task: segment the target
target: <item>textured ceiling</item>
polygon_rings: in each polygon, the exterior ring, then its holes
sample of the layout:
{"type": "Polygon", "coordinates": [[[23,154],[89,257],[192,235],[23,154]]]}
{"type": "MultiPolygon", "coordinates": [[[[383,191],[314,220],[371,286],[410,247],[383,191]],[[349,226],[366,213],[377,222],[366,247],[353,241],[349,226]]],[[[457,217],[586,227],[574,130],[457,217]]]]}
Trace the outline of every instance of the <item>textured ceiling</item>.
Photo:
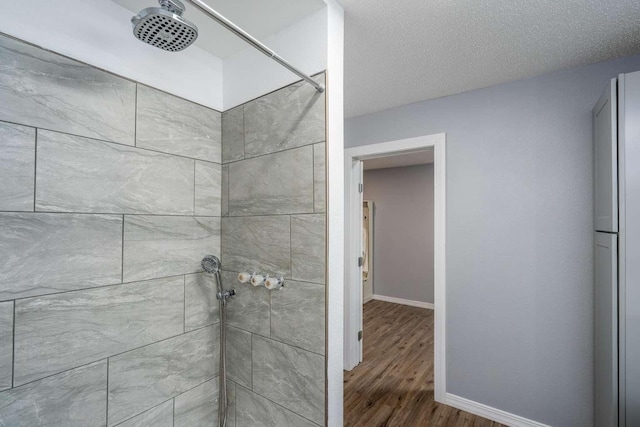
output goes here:
{"type": "Polygon", "coordinates": [[[369,170],[391,168],[433,163],[433,149],[411,153],[392,156],[381,157],[363,161],[363,170],[369,170]]]}
{"type": "Polygon", "coordinates": [[[345,116],[351,117],[427,99],[435,98],[576,66],[602,61],[625,55],[640,53],[640,0],[519,0],[515,1],[493,0],[339,0],[345,9],[345,116]]]}
{"type": "MultiPolygon", "coordinates": [[[[325,6],[324,0],[204,0],[207,4],[256,38],[262,39],[276,32],[325,6]]],[[[185,5],[184,17],[194,23],[199,28],[199,35],[195,45],[222,59],[230,56],[246,48],[247,44],[196,9],[187,2],[182,0],[185,5]]],[[[158,6],[157,0],[112,0],[132,11],[132,16],[145,8],[158,6]]]]}

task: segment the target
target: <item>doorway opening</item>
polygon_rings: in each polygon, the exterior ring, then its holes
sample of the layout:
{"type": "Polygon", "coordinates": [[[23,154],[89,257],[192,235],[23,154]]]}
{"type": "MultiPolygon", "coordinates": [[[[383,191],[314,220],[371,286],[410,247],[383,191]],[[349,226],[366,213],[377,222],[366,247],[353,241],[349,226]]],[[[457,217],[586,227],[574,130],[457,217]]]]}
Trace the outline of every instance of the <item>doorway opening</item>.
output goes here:
{"type": "MultiPolygon", "coordinates": [[[[369,423],[378,423],[377,417],[396,415],[395,422],[409,426],[403,416],[415,417],[416,410],[432,411],[436,401],[444,403],[445,389],[445,291],[445,134],[439,134],[348,149],[345,153],[347,195],[346,206],[347,223],[345,257],[346,272],[345,295],[344,365],[345,371],[345,425],[367,425],[349,421],[361,418],[372,404],[380,403],[380,408],[366,414],[369,423]],[[432,271],[423,271],[428,283],[432,276],[433,290],[417,287],[402,289],[393,285],[393,279],[381,272],[385,262],[394,259],[402,265],[402,253],[384,254],[385,250],[399,250],[384,245],[377,233],[376,221],[383,219],[376,214],[376,198],[387,213],[394,208],[402,210],[403,206],[394,206],[393,197],[399,198],[403,191],[419,191],[419,187],[389,188],[371,192],[366,185],[365,172],[370,179],[388,172],[393,168],[402,170],[409,180],[416,179],[422,174],[432,183],[414,197],[424,199],[425,209],[417,205],[403,207],[407,209],[427,210],[431,202],[432,219],[428,212],[415,212],[415,217],[428,216],[421,226],[432,229],[432,238],[430,251],[420,246],[411,274],[432,264],[432,271]],[[400,413],[394,410],[410,401],[417,403],[416,407],[400,413]],[[398,369],[407,369],[412,372],[404,379],[389,372],[398,369]],[[403,387],[402,381],[429,384],[427,391],[424,387],[403,387]],[[421,404],[425,397],[431,400],[432,405],[421,404]],[[411,322],[411,328],[401,328],[406,322],[411,322]],[[359,367],[365,353],[368,359],[359,367]],[[425,262],[416,261],[422,254],[425,262]],[[399,361],[403,357],[414,362],[399,361]]],[[[394,268],[395,274],[402,271],[401,265],[394,268]]],[[[404,233],[405,242],[409,244],[410,236],[404,233]]],[[[398,239],[403,239],[403,233],[396,232],[398,239]]],[[[412,227],[406,223],[398,226],[412,227]]]]}

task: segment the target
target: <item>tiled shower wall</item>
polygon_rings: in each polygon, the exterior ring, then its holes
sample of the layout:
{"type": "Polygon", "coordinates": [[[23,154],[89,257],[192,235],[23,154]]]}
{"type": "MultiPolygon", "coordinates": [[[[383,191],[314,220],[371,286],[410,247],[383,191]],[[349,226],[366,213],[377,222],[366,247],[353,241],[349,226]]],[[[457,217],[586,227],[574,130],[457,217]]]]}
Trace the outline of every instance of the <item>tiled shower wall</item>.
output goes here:
{"type": "Polygon", "coordinates": [[[213,425],[216,418],[219,338],[217,305],[212,279],[201,273],[200,261],[206,253],[220,254],[221,176],[221,117],[220,113],[21,42],[0,35],[0,426],[58,425],[63,426],[184,426],[213,425]]]}
{"type": "MultiPolygon", "coordinates": [[[[325,97],[308,84],[297,83],[222,113],[222,216],[222,261],[226,286],[234,286],[239,292],[228,305],[228,377],[236,395],[236,426],[299,427],[324,425],[325,417],[325,97]],[[273,291],[236,282],[237,272],[254,271],[286,277],[285,289],[273,291]]],[[[318,75],[318,81],[324,81],[324,75],[318,75]]]]}

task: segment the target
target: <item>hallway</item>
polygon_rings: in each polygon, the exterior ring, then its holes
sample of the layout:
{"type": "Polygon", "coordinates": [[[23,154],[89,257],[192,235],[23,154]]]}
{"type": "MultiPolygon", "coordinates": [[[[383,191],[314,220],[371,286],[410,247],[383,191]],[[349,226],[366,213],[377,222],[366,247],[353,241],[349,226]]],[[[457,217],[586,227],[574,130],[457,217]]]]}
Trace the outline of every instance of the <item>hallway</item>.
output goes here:
{"type": "Polygon", "coordinates": [[[344,376],[344,390],[345,426],[353,427],[360,426],[374,427],[391,426],[434,426],[501,427],[499,424],[460,410],[433,401],[433,334],[434,318],[432,310],[373,300],[364,305],[364,361],[344,376]]]}

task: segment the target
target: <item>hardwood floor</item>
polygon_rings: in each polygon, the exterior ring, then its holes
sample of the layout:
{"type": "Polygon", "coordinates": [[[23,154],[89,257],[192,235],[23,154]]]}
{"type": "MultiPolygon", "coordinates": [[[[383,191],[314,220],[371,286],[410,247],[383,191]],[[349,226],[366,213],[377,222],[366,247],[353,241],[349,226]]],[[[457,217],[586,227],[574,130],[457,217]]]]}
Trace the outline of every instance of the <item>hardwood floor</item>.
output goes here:
{"type": "Polygon", "coordinates": [[[344,376],[344,426],[389,427],[435,426],[468,427],[501,427],[502,425],[434,401],[433,374],[433,331],[434,319],[432,310],[373,300],[364,305],[364,361],[344,376]]]}

